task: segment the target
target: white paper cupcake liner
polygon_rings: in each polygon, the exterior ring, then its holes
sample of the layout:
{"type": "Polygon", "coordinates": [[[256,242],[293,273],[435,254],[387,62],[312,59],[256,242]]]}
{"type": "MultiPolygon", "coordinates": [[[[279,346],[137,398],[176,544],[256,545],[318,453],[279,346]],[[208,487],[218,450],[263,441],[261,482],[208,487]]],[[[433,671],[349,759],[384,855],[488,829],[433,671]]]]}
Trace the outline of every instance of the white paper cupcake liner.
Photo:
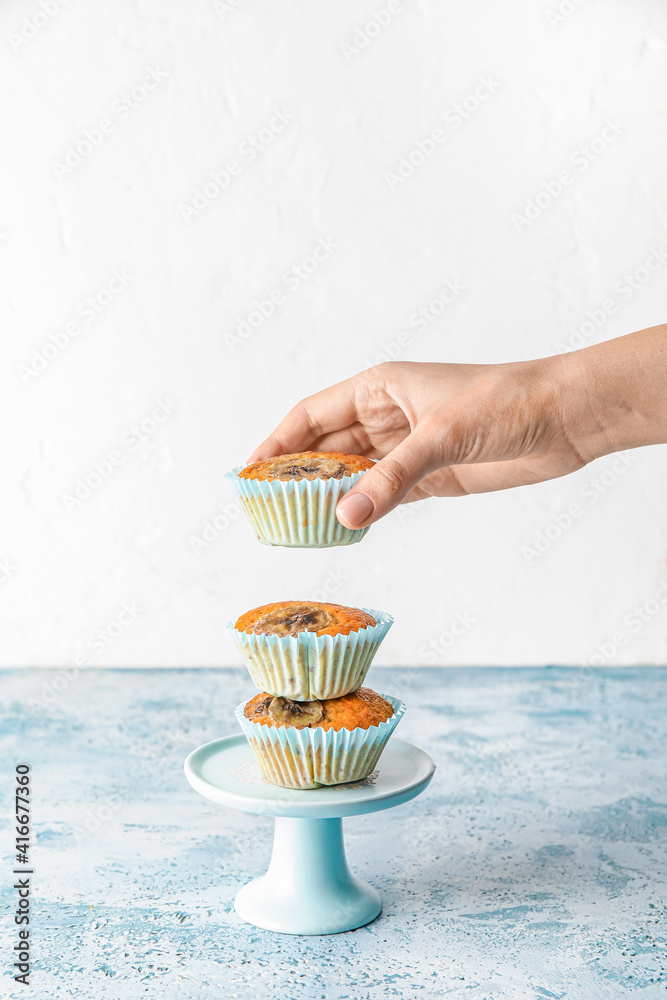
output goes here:
{"type": "Polygon", "coordinates": [[[368,728],[326,730],[320,727],[298,729],[292,726],[275,727],[248,720],[244,714],[246,701],[236,708],[235,713],[240,725],[252,748],[264,777],[270,783],[290,788],[306,789],[361,780],[373,771],[390,736],[405,711],[405,705],[399,699],[382,695],[393,707],[394,713],[387,721],[368,728]]]}
{"type": "Polygon", "coordinates": [[[339,479],[291,480],[253,480],[241,478],[238,474],[245,466],[238,466],[224,475],[230,483],[260,542],[272,545],[299,547],[325,547],[351,544],[360,541],[368,531],[368,527],[354,530],[344,527],[336,518],[335,510],[339,499],[365,474],[360,471],[339,479]]]}
{"type": "Polygon", "coordinates": [[[381,610],[365,608],[361,609],[374,617],[378,624],[342,635],[330,635],[316,636],[314,632],[303,631],[294,636],[281,636],[239,631],[231,621],[226,626],[238,651],[242,655],[254,683],[260,690],[299,701],[318,699],[336,698],[355,690],[363,683],[377,649],[393,623],[393,617],[381,610]]]}

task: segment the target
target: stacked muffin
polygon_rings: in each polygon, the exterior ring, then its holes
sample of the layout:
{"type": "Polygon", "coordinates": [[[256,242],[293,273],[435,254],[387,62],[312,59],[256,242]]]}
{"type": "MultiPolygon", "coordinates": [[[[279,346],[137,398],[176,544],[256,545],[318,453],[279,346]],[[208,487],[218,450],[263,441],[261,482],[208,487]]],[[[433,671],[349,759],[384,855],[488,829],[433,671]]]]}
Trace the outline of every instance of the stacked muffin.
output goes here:
{"type": "MultiPolygon", "coordinates": [[[[398,699],[384,697],[362,686],[373,657],[394,619],[380,610],[306,601],[282,601],[248,611],[227,627],[260,693],[236,709],[237,718],[255,754],[265,779],[269,782],[291,788],[312,788],[363,779],[373,770],[388,739],[405,709],[398,699]]],[[[372,463],[365,458],[337,453],[309,452],[282,456],[230,472],[237,495],[261,541],[270,544],[317,547],[358,542],[368,529],[352,531],[341,526],[334,515],[338,499],[372,463]]]]}
{"type": "Polygon", "coordinates": [[[397,699],[386,699],[362,685],[375,652],[392,623],[392,617],[380,611],[345,607],[335,604],[287,601],[263,606],[248,612],[228,627],[260,693],[236,709],[237,718],[254,751],[267,781],[293,788],[309,788],[362,779],[372,771],[404,708],[397,699]]]}

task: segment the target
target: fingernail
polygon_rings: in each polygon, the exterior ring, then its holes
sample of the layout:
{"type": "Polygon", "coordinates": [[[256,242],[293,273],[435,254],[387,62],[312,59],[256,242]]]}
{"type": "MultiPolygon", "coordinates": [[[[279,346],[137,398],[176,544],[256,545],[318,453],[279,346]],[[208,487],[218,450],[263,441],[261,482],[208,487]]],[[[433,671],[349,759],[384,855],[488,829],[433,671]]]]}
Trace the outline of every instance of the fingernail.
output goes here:
{"type": "Polygon", "coordinates": [[[361,527],[372,513],[374,508],[373,500],[363,492],[357,492],[346,496],[338,503],[336,510],[337,518],[347,527],[353,529],[361,527]]]}

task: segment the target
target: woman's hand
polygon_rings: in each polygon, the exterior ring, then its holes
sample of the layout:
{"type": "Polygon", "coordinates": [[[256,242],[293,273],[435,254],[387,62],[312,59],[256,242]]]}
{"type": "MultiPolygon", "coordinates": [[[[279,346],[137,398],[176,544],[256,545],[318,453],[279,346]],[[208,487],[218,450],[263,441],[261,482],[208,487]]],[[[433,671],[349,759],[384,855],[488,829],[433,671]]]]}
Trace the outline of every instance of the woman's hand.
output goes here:
{"type": "MultiPolygon", "coordinates": [[[[619,394],[641,389],[644,380],[626,371],[630,357],[642,346],[632,339],[653,334],[657,341],[643,344],[643,351],[667,347],[664,326],[570,354],[526,362],[495,365],[473,365],[397,362],[379,365],[300,401],[250,457],[249,462],[303,450],[338,451],[361,454],[379,460],[338,503],[337,517],[346,527],[359,528],[372,523],[400,504],[432,496],[458,496],[536,483],[573,472],[595,457],[628,445],[622,432],[628,430],[618,418],[629,407],[619,394]],[[617,344],[613,359],[601,350],[617,344]]],[[[665,364],[663,360],[656,394],[666,411],[665,364]]],[[[631,443],[652,443],[624,435],[631,443]]]]}

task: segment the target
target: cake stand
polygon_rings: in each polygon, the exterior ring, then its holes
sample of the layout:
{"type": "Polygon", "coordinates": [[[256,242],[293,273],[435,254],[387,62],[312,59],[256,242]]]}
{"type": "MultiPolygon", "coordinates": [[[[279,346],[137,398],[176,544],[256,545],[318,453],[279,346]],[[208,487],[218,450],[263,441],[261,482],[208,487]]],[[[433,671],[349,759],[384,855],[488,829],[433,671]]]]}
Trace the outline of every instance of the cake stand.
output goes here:
{"type": "Polygon", "coordinates": [[[275,818],[273,850],[267,873],[242,887],[235,897],[236,912],[246,921],[269,930],[293,934],[329,934],[354,929],[372,921],[382,910],[381,898],[371,886],[353,876],[348,867],[343,840],[342,818],[374,812],[402,804],[420,794],[431,780],[436,766],[427,754],[411,744],[394,737],[390,738],[372,775],[360,782],[308,790],[286,789],[264,781],[252,751],[243,733],[212,741],[193,751],[185,761],[185,774],[191,786],[205,798],[241,811],[275,818]]]}

